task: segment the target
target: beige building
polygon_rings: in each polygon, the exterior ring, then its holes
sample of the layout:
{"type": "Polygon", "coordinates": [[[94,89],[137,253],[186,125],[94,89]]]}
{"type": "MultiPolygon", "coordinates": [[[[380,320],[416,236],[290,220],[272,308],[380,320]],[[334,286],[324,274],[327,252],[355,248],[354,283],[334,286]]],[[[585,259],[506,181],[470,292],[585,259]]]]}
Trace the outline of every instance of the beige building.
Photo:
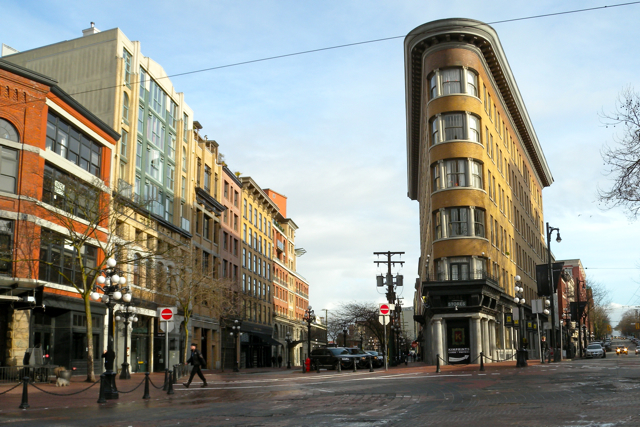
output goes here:
{"type": "MultiPolygon", "coordinates": [[[[542,190],[554,181],[496,32],[488,25],[470,19],[445,19],[424,24],[411,31],[405,39],[405,67],[407,126],[408,196],[420,203],[420,282],[417,286],[418,298],[417,313],[422,319],[421,342],[426,360],[433,364],[437,353],[449,363],[467,363],[477,359],[481,351],[496,361],[511,357],[517,345],[512,314],[519,309],[514,300],[515,276],[521,276],[525,301],[524,308],[526,320],[532,319],[530,304],[536,296],[535,265],[545,263],[542,190]]],[[[532,344],[537,342],[532,331],[524,331],[532,344]]]]}

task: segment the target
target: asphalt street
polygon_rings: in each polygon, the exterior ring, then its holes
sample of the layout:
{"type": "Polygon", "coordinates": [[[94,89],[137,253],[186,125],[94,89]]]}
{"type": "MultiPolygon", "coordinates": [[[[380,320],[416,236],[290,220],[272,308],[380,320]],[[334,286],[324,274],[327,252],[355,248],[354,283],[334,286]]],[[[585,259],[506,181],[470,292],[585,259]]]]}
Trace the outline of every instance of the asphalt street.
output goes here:
{"type": "Polygon", "coordinates": [[[462,367],[443,367],[442,373],[436,373],[434,368],[418,364],[385,370],[349,372],[326,371],[303,374],[297,371],[284,370],[251,375],[228,374],[211,376],[207,389],[194,382],[189,389],[177,384],[174,395],[170,396],[154,389],[150,401],[142,401],[140,393],[127,395],[106,404],[95,404],[96,395],[65,398],[63,403],[56,403],[56,397],[31,396],[29,410],[19,410],[20,394],[0,395],[0,424],[23,426],[159,426],[182,425],[225,426],[574,426],[592,427],[640,426],[640,356],[635,355],[632,347],[629,355],[617,356],[611,353],[604,359],[566,361],[552,364],[531,363],[528,368],[516,369],[513,362],[487,365],[482,373],[477,365],[462,367]]]}

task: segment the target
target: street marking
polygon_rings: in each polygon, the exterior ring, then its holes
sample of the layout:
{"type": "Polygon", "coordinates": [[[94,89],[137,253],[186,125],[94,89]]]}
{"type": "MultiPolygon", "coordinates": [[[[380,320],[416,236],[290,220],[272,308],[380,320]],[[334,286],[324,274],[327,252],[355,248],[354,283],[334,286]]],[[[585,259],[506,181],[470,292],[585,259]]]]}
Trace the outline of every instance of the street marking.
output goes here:
{"type": "Polygon", "coordinates": [[[490,375],[500,375],[500,373],[493,373],[490,375]]]}
{"type": "Polygon", "coordinates": [[[479,376],[485,376],[488,374],[476,374],[479,376]]]}

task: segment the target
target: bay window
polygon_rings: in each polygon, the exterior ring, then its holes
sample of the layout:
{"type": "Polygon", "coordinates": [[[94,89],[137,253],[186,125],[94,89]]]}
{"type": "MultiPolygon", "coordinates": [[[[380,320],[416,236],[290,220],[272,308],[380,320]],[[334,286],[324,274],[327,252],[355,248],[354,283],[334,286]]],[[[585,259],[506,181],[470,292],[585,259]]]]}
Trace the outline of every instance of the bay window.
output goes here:
{"type": "Polygon", "coordinates": [[[433,213],[434,232],[435,240],[465,236],[485,238],[485,214],[484,210],[473,207],[451,207],[449,208],[443,208],[438,210],[433,213]]]}
{"type": "Polygon", "coordinates": [[[472,114],[465,112],[458,112],[454,113],[440,114],[431,119],[431,145],[451,141],[457,141],[461,140],[481,143],[480,132],[480,119],[472,114]]]}
{"type": "Polygon", "coordinates": [[[429,76],[430,100],[440,96],[444,96],[454,94],[464,94],[476,97],[478,96],[478,78],[475,72],[464,67],[453,67],[455,68],[437,69],[429,76]]]}
{"type": "Polygon", "coordinates": [[[450,281],[483,279],[486,275],[485,259],[473,256],[468,257],[459,257],[441,258],[436,260],[436,264],[437,280],[442,281],[450,281]]]}
{"type": "Polygon", "coordinates": [[[451,188],[462,187],[482,189],[482,163],[472,159],[448,159],[439,161],[432,166],[432,191],[436,191],[451,188]]]}

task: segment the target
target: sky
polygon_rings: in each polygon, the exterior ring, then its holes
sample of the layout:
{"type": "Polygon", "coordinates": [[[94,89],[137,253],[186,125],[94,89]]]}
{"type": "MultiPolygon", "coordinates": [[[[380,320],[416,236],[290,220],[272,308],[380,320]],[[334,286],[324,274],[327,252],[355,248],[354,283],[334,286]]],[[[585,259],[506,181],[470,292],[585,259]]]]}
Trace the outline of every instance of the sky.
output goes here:
{"type": "Polygon", "coordinates": [[[229,167],[288,197],[287,215],[299,226],[295,245],[308,251],[298,261],[298,272],[310,282],[310,303],[320,316],[347,301],[384,302],[384,295],[376,289],[375,251],[403,252],[405,288],[400,292],[410,306],[418,270],[419,244],[419,205],[407,197],[405,92],[403,37],[418,25],[437,19],[463,17],[494,24],[555,181],[543,190],[544,220],[561,230],[562,243],[551,242],[556,259],[581,259],[589,281],[597,282],[607,290],[614,327],[624,310],[640,304],[639,222],[630,221],[621,209],[602,209],[597,200],[597,189],[610,186],[600,151],[604,144],[612,144],[619,129],[603,126],[601,113],[613,110],[621,90],[637,85],[640,4],[508,22],[499,21],[614,5],[616,1],[449,1],[445,2],[356,0],[305,2],[295,0],[211,1],[121,1],[99,2],[70,0],[44,2],[28,0],[5,2],[0,41],[20,51],[79,37],[92,20],[101,31],[118,27],[132,40],[140,41],[143,55],[153,58],[170,75],[322,48],[398,36],[394,39],[223,68],[171,78],[176,89],[182,93],[209,138],[217,141],[229,167]]]}

